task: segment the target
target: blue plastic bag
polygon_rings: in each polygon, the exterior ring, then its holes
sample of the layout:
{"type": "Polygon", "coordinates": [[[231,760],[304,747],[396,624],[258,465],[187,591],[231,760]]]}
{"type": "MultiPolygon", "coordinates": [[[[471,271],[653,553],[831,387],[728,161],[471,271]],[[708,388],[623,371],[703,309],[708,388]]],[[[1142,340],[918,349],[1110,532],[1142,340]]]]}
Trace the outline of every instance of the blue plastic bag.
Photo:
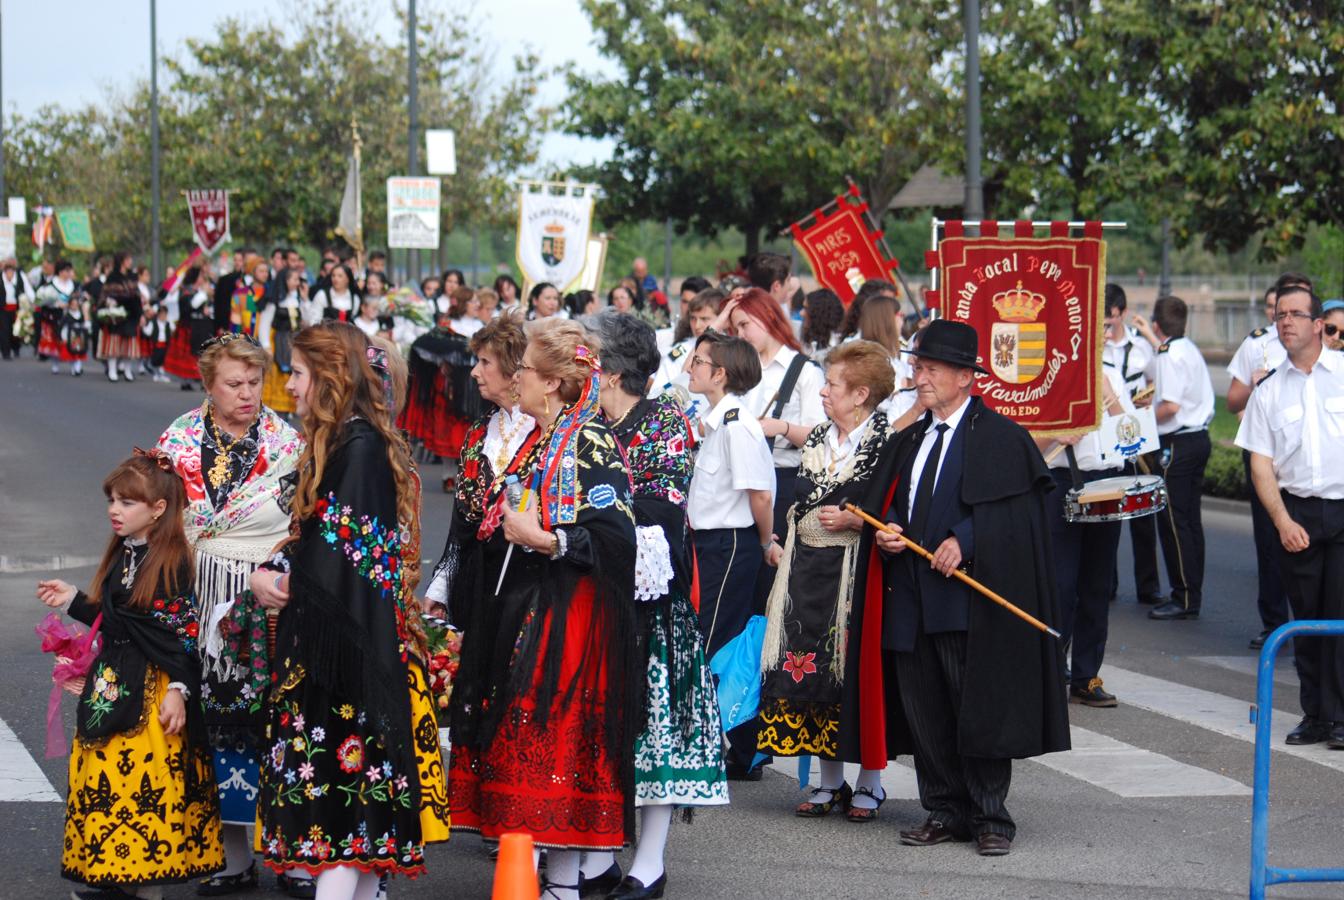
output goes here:
{"type": "Polygon", "coordinates": [[[760,660],[766,622],[765,616],[752,616],[741,633],[721,647],[709,662],[709,668],[718,679],[717,691],[724,732],[754,718],[759,710],[761,682],[760,660]]]}

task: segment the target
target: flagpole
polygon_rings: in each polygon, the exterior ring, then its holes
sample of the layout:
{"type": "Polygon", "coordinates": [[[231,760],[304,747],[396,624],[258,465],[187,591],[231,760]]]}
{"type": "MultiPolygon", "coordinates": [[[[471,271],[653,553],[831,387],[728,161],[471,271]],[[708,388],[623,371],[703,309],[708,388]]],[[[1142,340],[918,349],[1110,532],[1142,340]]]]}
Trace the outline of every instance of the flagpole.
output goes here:
{"type": "MultiPolygon", "coordinates": [[[[408,131],[408,175],[414,178],[418,173],[418,85],[417,72],[418,64],[416,0],[408,0],[408,102],[409,106],[408,131]]],[[[420,279],[420,254],[418,249],[410,249],[408,256],[408,270],[409,280],[413,283],[418,283],[420,279]]]]}
{"type": "Polygon", "coordinates": [[[162,273],[161,221],[161,179],[159,111],[157,84],[157,15],[156,0],[150,0],[151,36],[151,150],[152,210],[151,243],[151,279],[158,279],[162,273]]]}

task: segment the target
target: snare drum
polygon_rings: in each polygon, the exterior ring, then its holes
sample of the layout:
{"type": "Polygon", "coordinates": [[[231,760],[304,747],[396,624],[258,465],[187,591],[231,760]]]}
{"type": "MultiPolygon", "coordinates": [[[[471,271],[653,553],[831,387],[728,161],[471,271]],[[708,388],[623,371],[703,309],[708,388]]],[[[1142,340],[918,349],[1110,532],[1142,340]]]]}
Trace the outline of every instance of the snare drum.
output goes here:
{"type": "Polygon", "coordinates": [[[1140,474],[1100,479],[1069,491],[1064,502],[1065,520],[1070,523],[1116,522],[1157,513],[1166,507],[1168,498],[1164,479],[1160,476],[1140,474]]]}

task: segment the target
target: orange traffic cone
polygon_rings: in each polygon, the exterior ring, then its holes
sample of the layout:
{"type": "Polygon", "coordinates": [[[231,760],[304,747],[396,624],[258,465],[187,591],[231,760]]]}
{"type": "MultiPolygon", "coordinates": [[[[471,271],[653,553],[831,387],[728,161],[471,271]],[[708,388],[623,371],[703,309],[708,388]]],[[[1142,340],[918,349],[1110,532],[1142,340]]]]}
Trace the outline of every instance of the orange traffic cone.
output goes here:
{"type": "Polygon", "coordinates": [[[506,833],[501,836],[492,895],[492,900],[539,900],[539,888],[533,853],[533,841],[530,834],[520,833],[506,833]]]}

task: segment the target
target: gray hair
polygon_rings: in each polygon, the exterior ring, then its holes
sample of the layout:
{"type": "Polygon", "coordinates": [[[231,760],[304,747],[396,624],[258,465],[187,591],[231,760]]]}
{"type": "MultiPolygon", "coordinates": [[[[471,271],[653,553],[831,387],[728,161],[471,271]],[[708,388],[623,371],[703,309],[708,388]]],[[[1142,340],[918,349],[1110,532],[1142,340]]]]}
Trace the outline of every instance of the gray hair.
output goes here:
{"type": "Polygon", "coordinates": [[[603,372],[620,376],[620,386],[626,394],[639,398],[645,395],[649,380],[657,370],[661,360],[654,329],[646,322],[633,316],[608,309],[594,316],[587,317],[587,323],[600,337],[602,345],[601,359],[603,372]]]}

